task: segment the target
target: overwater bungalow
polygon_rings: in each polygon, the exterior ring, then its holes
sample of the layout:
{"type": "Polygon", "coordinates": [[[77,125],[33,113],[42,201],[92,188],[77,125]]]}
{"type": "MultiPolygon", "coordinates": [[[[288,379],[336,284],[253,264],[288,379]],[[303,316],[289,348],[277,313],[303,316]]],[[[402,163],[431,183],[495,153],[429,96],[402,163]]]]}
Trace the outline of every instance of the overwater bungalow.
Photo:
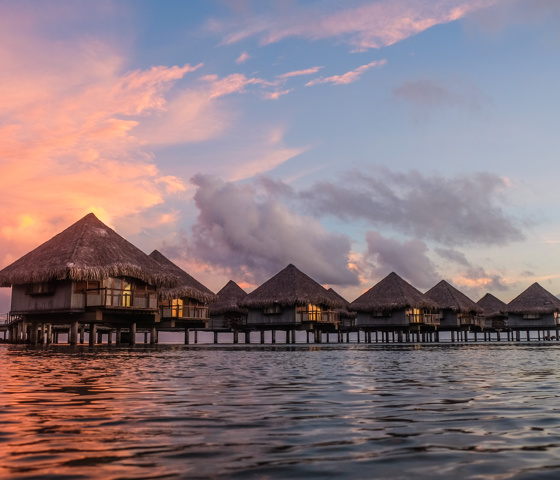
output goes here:
{"type": "Polygon", "coordinates": [[[435,301],[441,308],[441,314],[440,323],[438,329],[441,331],[463,330],[464,331],[482,331],[484,327],[484,319],[479,316],[483,311],[481,307],[445,280],[441,281],[425,293],[425,295],[435,301]]]}
{"type": "Polygon", "coordinates": [[[209,314],[209,304],[216,301],[216,295],[206,287],[163,255],[158,250],[154,250],[150,255],[164,270],[178,278],[178,284],[174,287],[160,289],[159,304],[161,311],[161,326],[171,328],[206,328],[210,319],[209,314]]]}
{"type": "Polygon", "coordinates": [[[291,264],[238,302],[239,307],[248,309],[247,326],[259,328],[269,327],[273,329],[301,329],[321,331],[337,330],[339,322],[339,312],[335,310],[344,306],[342,302],[332,297],[323,286],[322,286],[291,264]]]}
{"type": "Polygon", "coordinates": [[[400,336],[405,331],[432,331],[436,330],[440,322],[439,304],[422,293],[395,273],[393,272],[386,277],[355,300],[350,303],[349,310],[357,312],[356,326],[365,330],[398,331],[400,336]]]}
{"type": "Polygon", "coordinates": [[[357,314],[355,311],[350,311],[349,308],[350,303],[339,294],[333,289],[329,287],[328,291],[334,298],[342,302],[343,302],[343,306],[338,309],[340,321],[340,328],[345,329],[354,327],[357,314]]]}
{"type": "Polygon", "coordinates": [[[506,305],[505,310],[508,316],[508,326],[513,330],[553,330],[557,331],[559,327],[560,300],[537,283],[534,283],[519,295],[506,305]]]}
{"type": "Polygon", "coordinates": [[[506,304],[502,301],[490,293],[486,293],[477,303],[483,310],[481,315],[485,322],[484,329],[492,331],[501,331],[508,328],[508,317],[505,312],[506,308],[506,304]]]}
{"type": "Polygon", "coordinates": [[[217,301],[210,305],[209,311],[210,317],[209,328],[231,328],[236,329],[247,324],[248,309],[239,307],[238,302],[246,297],[247,293],[234,281],[230,280],[217,294],[217,301]]]}
{"type": "Polygon", "coordinates": [[[84,339],[84,328],[88,327],[90,344],[94,342],[97,328],[116,329],[118,343],[122,328],[129,332],[129,342],[134,343],[136,327],[154,328],[160,317],[157,302],[159,288],[176,286],[178,280],[176,276],[167,272],[155,261],[100,221],[94,214],[90,213],[62,232],[0,271],[0,286],[12,287],[11,318],[11,337],[12,341],[50,342],[53,327],[68,325],[70,344],[76,344],[79,330],[82,343],[84,339]]]}

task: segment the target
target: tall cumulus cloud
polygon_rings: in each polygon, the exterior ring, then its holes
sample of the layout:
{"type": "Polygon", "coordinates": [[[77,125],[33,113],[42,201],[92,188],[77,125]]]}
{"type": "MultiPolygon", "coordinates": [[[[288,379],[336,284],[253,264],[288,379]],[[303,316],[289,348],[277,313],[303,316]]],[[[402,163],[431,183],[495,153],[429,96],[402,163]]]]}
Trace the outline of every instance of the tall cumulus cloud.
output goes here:
{"type": "Polygon", "coordinates": [[[291,262],[320,283],[336,285],[355,285],[359,283],[357,273],[348,266],[351,243],[348,237],[327,230],[314,218],[299,215],[289,209],[278,200],[275,194],[248,184],[225,182],[214,176],[199,174],[192,178],[192,183],[198,188],[193,199],[200,212],[187,245],[188,253],[203,261],[226,270],[234,277],[252,283],[259,284],[282,269],[291,262]]]}

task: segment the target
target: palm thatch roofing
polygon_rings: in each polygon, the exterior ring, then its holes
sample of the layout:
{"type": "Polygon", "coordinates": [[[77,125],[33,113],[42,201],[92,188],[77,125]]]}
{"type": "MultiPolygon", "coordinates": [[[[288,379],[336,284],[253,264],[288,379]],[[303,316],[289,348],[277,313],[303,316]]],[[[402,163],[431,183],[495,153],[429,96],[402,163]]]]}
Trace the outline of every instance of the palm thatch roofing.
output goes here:
{"type": "Polygon", "coordinates": [[[168,259],[162,254],[158,250],[154,250],[149,256],[155,261],[166,271],[175,276],[179,279],[178,283],[175,287],[162,289],[160,293],[161,298],[166,299],[192,298],[203,303],[210,303],[216,301],[217,296],[206,287],[168,259]]]}
{"type": "Polygon", "coordinates": [[[477,303],[483,310],[483,316],[488,318],[491,317],[497,317],[506,316],[504,312],[506,307],[505,303],[490,293],[486,293],[477,303]]]}
{"type": "Polygon", "coordinates": [[[351,319],[357,317],[357,312],[348,310],[350,303],[339,294],[334,289],[330,288],[327,290],[329,294],[340,301],[344,302],[343,306],[338,310],[341,318],[346,318],[351,319]]]}
{"type": "Polygon", "coordinates": [[[444,280],[441,281],[424,294],[439,304],[441,308],[451,310],[455,313],[470,313],[468,312],[482,313],[482,308],[460,291],[444,280]]]}
{"type": "Polygon", "coordinates": [[[509,303],[506,305],[505,310],[507,313],[520,314],[548,314],[560,311],[560,300],[537,283],[534,283],[509,303]]]}
{"type": "Polygon", "coordinates": [[[94,214],[90,213],[77,222],[0,271],[0,286],[5,287],[34,283],[68,279],[76,281],[95,280],[123,276],[139,279],[156,287],[177,285],[178,280],[176,276],[163,270],[159,264],[99,220],[94,214]]]}
{"type": "Polygon", "coordinates": [[[349,309],[353,311],[362,312],[368,312],[390,310],[396,310],[406,308],[422,308],[439,309],[440,307],[436,302],[425,295],[400,277],[400,276],[393,272],[386,277],[355,300],[350,304],[349,309]]]}
{"type": "Polygon", "coordinates": [[[247,309],[238,306],[238,301],[246,297],[247,293],[234,281],[230,280],[217,294],[217,301],[210,306],[209,311],[210,315],[221,315],[227,312],[245,314],[249,313],[247,309]]]}
{"type": "Polygon", "coordinates": [[[240,307],[251,308],[262,308],[276,304],[283,306],[291,306],[312,304],[313,305],[324,305],[330,308],[340,308],[344,303],[332,297],[325,288],[295,267],[292,263],[283,270],[271,278],[241,300],[237,303],[240,307]]]}

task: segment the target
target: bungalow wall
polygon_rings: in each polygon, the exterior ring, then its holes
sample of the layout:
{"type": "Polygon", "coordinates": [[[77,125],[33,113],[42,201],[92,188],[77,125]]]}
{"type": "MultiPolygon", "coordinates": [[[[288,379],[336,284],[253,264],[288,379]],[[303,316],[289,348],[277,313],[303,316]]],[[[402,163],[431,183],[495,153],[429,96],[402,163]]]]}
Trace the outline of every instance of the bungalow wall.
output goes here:
{"type": "Polygon", "coordinates": [[[241,313],[235,312],[225,312],[224,314],[216,315],[211,315],[208,323],[208,327],[217,329],[222,328],[227,328],[242,327],[247,324],[247,316],[241,313]]]}
{"type": "Polygon", "coordinates": [[[69,310],[73,309],[72,289],[73,282],[69,280],[62,281],[50,282],[49,285],[43,284],[43,291],[36,291],[42,289],[35,289],[35,293],[30,285],[13,285],[12,290],[11,313],[60,311],[69,310]]]}
{"type": "Polygon", "coordinates": [[[514,329],[526,329],[549,328],[555,328],[559,323],[554,312],[549,314],[540,314],[538,318],[524,318],[528,315],[510,313],[508,316],[508,327],[514,329]]]}
{"type": "Polygon", "coordinates": [[[358,312],[355,322],[355,326],[360,327],[383,328],[398,327],[402,328],[405,327],[409,327],[409,320],[404,309],[400,309],[398,310],[394,310],[390,312],[390,316],[373,316],[371,312],[358,312]]]}
{"type": "Polygon", "coordinates": [[[444,309],[442,311],[439,328],[440,330],[451,329],[455,329],[461,326],[461,322],[459,318],[457,313],[450,309],[444,309]]]}
{"type": "Polygon", "coordinates": [[[301,323],[296,321],[296,306],[285,306],[279,313],[269,314],[265,314],[262,309],[249,309],[247,320],[247,325],[295,325],[301,323]]]}

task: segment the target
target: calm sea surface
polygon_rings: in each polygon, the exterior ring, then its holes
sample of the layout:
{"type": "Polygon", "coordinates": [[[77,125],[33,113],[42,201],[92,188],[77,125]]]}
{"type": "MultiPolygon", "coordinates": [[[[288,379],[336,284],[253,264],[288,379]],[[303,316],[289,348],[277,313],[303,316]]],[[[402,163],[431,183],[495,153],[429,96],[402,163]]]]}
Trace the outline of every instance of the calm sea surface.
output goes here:
{"type": "Polygon", "coordinates": [[[527,344],[409,345],[284,345],[190,346],[84,347],[54,346],[33,349],[22,346],[0,345],[0,478],[140,479],[157,478],[316,478],[355,479],[362,478],[529,479],[560,478],[560,344],[527,344]]]}

